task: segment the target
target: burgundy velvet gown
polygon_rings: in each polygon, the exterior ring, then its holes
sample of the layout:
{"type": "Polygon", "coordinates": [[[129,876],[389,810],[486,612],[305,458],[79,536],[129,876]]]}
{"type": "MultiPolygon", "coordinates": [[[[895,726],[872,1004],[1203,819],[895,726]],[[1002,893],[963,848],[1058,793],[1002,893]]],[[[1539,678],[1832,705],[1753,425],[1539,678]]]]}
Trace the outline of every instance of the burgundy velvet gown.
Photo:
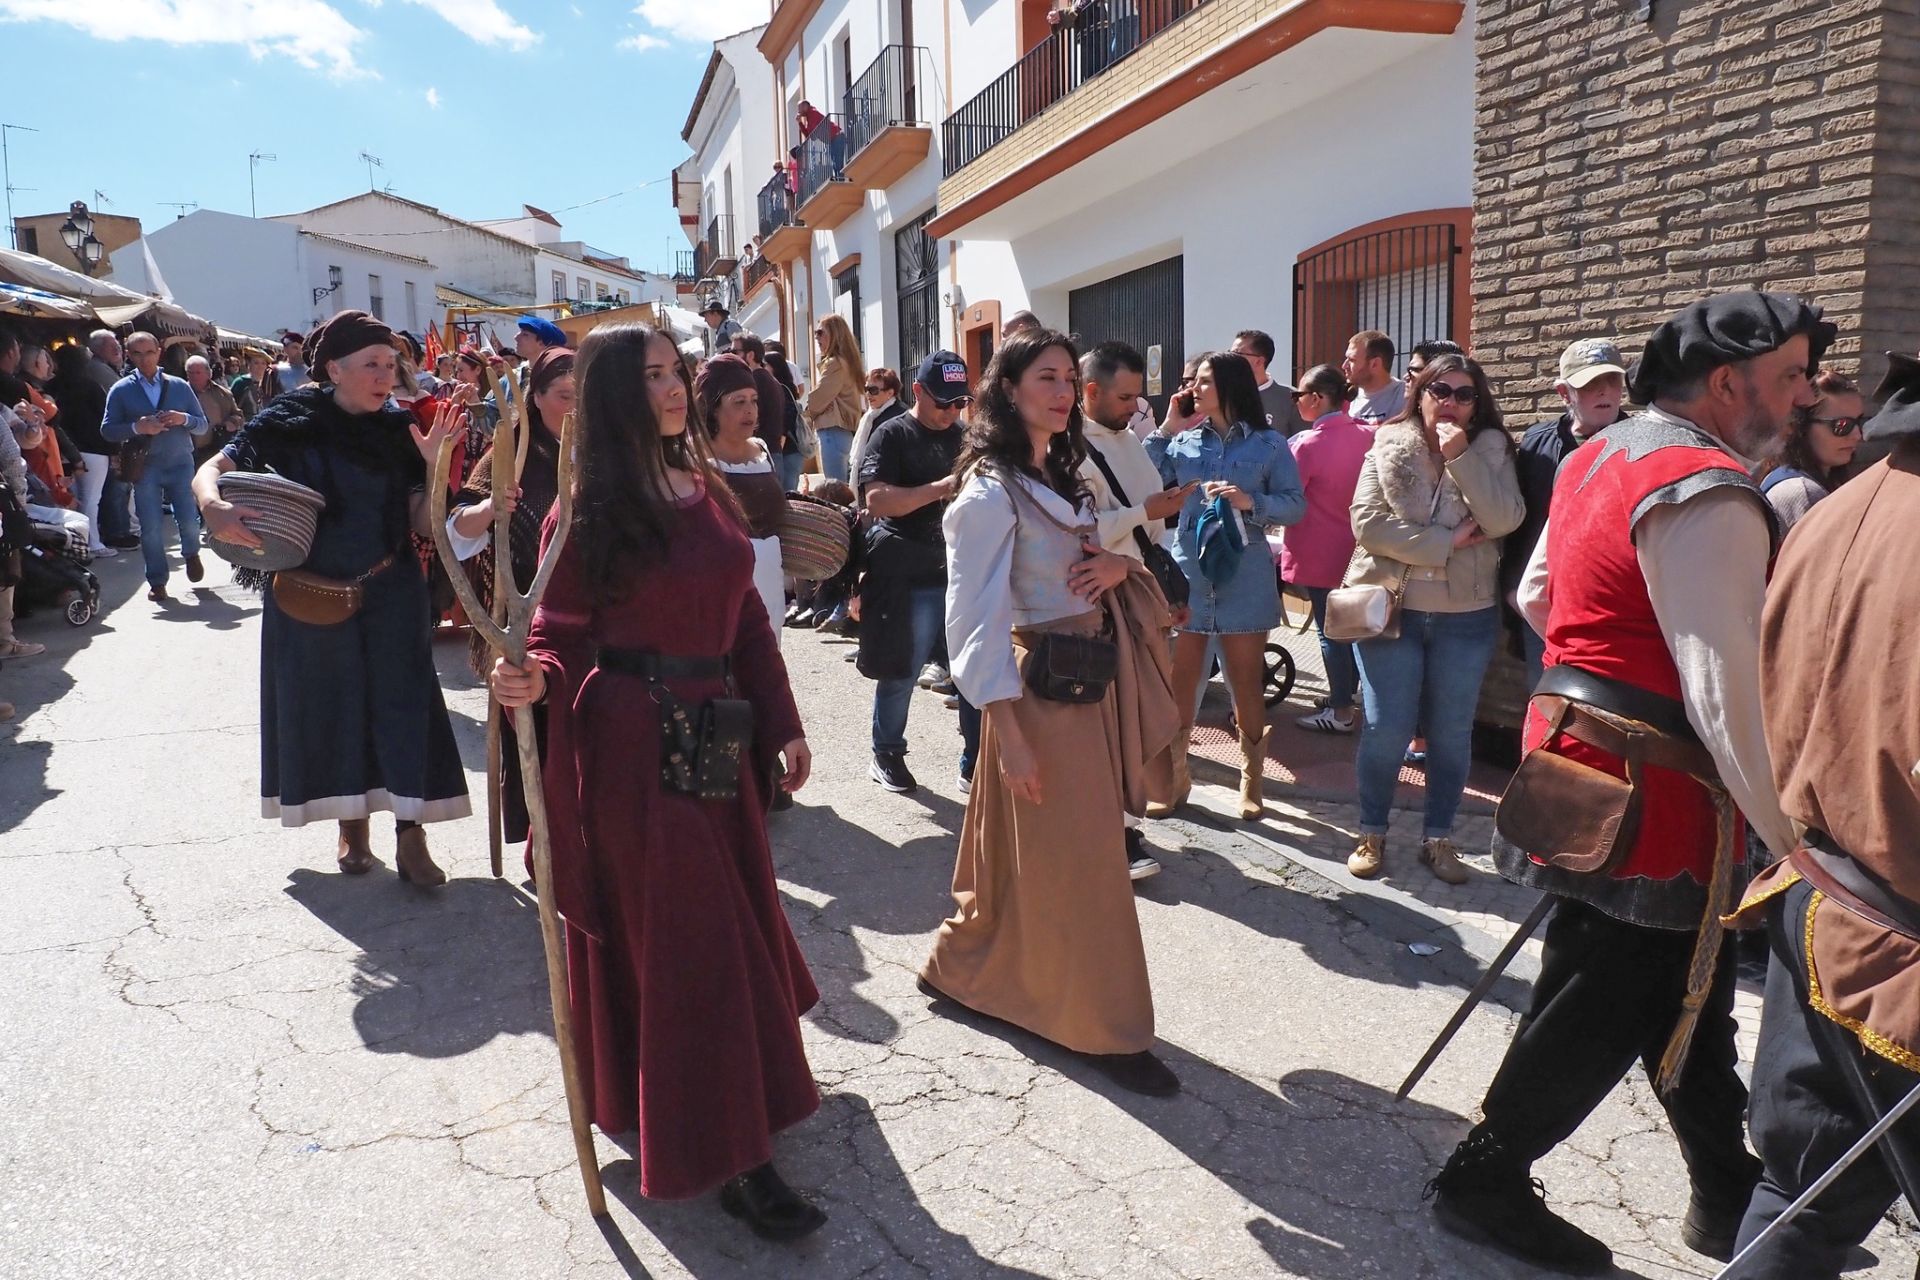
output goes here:
{"type": "Polygon", "coordinates": [[[680,507],[669,553],[633,576],[610,605],[591,602],[576,541],[569,539],[533,624],[529,650],[546,667],[549,738],[545,773],[558,907],[565,917],[571,1006],[593,1122],[610,1135],[636,1131],[640,1190],[646,1197],[693,1197],[771,1159],[771,1136],[807,1117],[820,1105],[797,1020],[819,997],[783,912],[766,833],[767,783],[777,751],[803,733],[769,617],[753,582],[754,555],[745,533],[729,514],[704,495],[680,507]],[[736,691],[730,696],[723,681],[673,680],[667,687],[693,707],[715,696],[747,697],[756,713],[752,759],[735,802],[706,801],[663,788],[658,714],[647,681],[594,666],[599,646],[684,656],[731,655],[736,691]]]}

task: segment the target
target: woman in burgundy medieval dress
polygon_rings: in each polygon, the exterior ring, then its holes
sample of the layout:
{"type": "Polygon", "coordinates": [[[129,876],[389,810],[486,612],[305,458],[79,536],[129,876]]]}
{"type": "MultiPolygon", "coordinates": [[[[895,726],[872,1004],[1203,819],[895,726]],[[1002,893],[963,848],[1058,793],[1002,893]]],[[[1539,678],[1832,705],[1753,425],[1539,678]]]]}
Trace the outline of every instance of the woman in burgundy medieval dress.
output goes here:
{"type": "Polygon", "coordinates": [[[603,326],[583,340],[577,359],[576,513],[571,533],[535,619],[524,668],[496,662],[491,683],[505,706],[546,702],[549,733],[545,778],[557,903],[566,920],[571,1005],[595,1123],[608,1133],[636,1131],[640,1189],[648,1197],[689,1198],[720,1187],[722,1206],[765,1238],[791,1240],[819,1228],[826,1216],[783,1183],[771,1164],[772,1136],[812,1114],[819,1104],[797,1020],[819,997],[781,908],[766,832],[767,782],[784,756],[784,789],[797,790],[809,776],[810,754],[767,612],[753,583],[754,559],[742,518],[690,408],[690,388],[673,343],[643,325],[603,326]],[[675,730],[669,711],[684,709],[689,726],[741,699],[751,706],[751,739],[721,773],[728,800],[693,794],[664,744],[675,730]]]}

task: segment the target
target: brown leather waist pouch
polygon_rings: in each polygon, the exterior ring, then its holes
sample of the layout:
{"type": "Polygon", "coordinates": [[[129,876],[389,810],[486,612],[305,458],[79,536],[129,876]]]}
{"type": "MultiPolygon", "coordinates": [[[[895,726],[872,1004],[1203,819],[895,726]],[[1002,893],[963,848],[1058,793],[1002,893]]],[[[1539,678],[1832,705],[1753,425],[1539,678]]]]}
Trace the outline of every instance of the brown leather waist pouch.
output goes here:
{"type": "Polygon", "coordinates": [[[359,612],[363,603],[363,583],[393,564],[395,559],[390,555],[354,580],[337,580],[297,569],[277,572],[272,577],[272,591],[276,605],[293,620],[312,626],[333,626],[346,622],[359,612]]]}

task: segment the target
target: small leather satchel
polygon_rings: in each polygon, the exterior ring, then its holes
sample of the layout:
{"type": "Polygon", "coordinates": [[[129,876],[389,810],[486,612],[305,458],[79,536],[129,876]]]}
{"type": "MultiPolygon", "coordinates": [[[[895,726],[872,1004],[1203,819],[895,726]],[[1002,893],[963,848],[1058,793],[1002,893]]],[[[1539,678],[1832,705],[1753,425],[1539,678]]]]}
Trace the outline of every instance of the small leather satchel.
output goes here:
{"type": "Polygon", "coordinates": [[[1105,635],[1081,635],[1064,632],[1042,633],[1030,651],[1026,672],[1027,684],[1041,698],[1062,703],[1087,704],[1101,702],[1117,674],[1118,652],[1115,640],[1105,635]]]}
{"type": "Polygon", "coordinates": [[[272,590],[275,603],[289,618],[306,625],[322,627],[340,625],[358,614],[364,602],[363,584],[395,563],[395,557],[390,555],[353,580],[336,580],[299,569],[279,571],[272,576],[272,590]]]}
{"type": "MultiPolygon", "coordinates": [[[[1641,814],[1641,785],[1645,735],[1625,735],[1618,741],[1598,745],[1617,748],[1628,775],[1623,778],[1539,747],[1527,753],[1507,787],[1496,811],[1496,830],[1512,844],[1556,868],[1575,873],[1607,872],[1633,849],[1641,814]]],[[[1565,698],[1542,694],[1533,701],[1548,719],[1544,745],[1558,735],[1576,713],[1575,705],[1565,698]]],[[[1585,740],[1589,735],[1576,732],[1576,739],[1585,740]]]]}

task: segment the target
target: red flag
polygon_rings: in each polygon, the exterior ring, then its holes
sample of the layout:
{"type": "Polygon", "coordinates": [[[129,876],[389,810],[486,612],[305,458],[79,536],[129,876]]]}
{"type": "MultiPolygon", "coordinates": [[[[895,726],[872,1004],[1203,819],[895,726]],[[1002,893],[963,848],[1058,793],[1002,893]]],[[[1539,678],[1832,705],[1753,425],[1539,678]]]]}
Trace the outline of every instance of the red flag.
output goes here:
{"type": "Polygon", "coordinates": [[[434,369],[439,359],[444,353],[439,334],[436,328],[429,326],[427,330],[424,346],[424,359],[426,367],[429,371],[434,369]]]}

